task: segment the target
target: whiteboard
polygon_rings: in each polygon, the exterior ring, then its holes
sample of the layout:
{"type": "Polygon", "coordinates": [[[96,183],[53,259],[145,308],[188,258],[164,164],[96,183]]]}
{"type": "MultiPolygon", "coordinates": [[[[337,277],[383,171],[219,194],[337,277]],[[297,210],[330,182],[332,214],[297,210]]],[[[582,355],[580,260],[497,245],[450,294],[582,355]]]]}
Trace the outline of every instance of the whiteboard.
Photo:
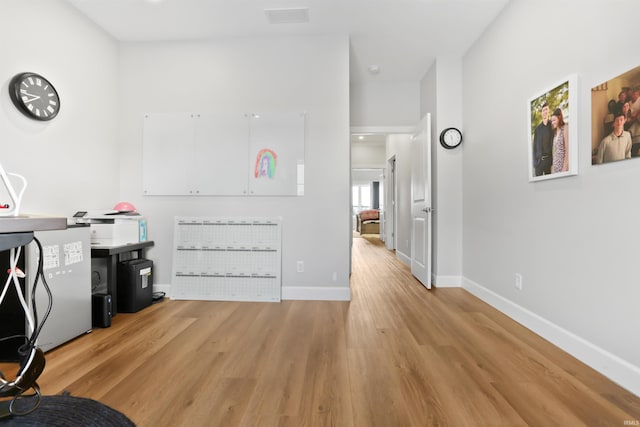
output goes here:
{"type": "Polygon", "coordinates": [[[305,113],[266,113],[150,113],[144,115],[143,146],[143,186],[145,195],[191,195],[195,196],[236,195],[260,196],[273,195],[304,195],[304,153],[305,113]]]}
{"type": "Polygon", "coordinates": [[[249,128],[246,114],[219,114],[203,113],[196,115],[195,146],[196,159],[193,166],[195,194],[208,195],[238,195],[246,193],[248,168],[246,161],[248,153],[249,128]]]}
{"type": "Polygon", "coordinates": [[[193,163],[194,150],[193,145],[195,130],[193,123],[193,115],[188,113],[172,114],[148,114],[144,116],[143,155],[143,184],[144,194],[151,195],[177,195],[188,194],[191,180],[189,165],[193,163]]]}

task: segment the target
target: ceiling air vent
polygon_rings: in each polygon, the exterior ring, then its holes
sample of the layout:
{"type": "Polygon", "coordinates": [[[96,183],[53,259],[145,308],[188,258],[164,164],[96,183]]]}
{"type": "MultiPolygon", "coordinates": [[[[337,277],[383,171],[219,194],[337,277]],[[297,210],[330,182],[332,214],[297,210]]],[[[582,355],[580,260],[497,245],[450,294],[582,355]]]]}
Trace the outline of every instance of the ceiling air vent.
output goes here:
{"type": "Polygon", "coordinates": [[[279,8],[277,9],[265,9],[268,21],[271,24],[305,23],[309,22],[308,8],[279,8]]]}

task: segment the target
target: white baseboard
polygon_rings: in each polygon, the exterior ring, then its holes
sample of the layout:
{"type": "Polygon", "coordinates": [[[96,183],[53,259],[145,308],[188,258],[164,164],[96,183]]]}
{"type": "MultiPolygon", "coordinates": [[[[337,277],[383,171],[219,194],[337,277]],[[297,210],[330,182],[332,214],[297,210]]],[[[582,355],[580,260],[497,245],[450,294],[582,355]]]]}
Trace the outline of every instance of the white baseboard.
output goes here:
{"type": "MultiPolygon", "coordinates": [[[[315,300],[338,301],[351,301],[350,288],[348,287],[283,287],[281,291],[281,300],[315,300]]],[[[165,297],[171,298],[171,284],[153,284],[153,292],[165,292],[165,297]]]]}
{"type": "Polygon", "coordinates": [[[396,250],[396,256],[400,261],[409,266],[411,266],[411,257],[405,254],[398,250],[396,250]]]}
{"type": "Polygon", "coordinates": [[[440,288],[455,287],[462,287],[462,276],[455,276],[433,275],[433,282],[435,286],[440,288]]]}
{"type": "Polygon", "coordinates": [[[282,287],[281,296],[282,300],[313,300],[336,301],[351,301],[350,291],[350,287],[282,287]]]}
{"type": "Polygon", "coordinates": [[[563,328],[499,295],[492,291],[468,279],[463,277],[462,282],[462,287],[477,297],[570,354],[634,394],[640,397],[640,368],[603,349],[563,328]]]}

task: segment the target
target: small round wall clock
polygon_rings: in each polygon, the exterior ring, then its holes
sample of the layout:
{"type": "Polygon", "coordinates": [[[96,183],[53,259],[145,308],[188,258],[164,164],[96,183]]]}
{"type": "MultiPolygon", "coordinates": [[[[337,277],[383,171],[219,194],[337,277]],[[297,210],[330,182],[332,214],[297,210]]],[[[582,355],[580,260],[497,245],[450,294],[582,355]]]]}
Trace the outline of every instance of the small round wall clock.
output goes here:
{"type": "Polygon", "coordinates": [[[18,110],[28,117],[32,119],[43,121],[47,121],[56,117],[60,109],[60,101],[58,93],[52,84],[45,78],[37,73],[25,72],[15,75],[9,84],[9,91],[11,100],[18,110]]]}
{"type": "Polygon", "coordinates": [[[462,141],[462,134],[460,130],[454,127],[450,127],[443,130],[440,134],[440,142],[443,147],[447,149],[452,149],[460,145],[462,141]]]}

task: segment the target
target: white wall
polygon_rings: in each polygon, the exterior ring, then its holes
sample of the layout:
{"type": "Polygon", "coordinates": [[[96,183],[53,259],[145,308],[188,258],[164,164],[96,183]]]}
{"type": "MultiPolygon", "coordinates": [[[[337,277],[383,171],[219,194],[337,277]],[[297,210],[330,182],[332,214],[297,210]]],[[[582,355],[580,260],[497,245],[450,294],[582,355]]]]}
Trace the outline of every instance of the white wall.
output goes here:
{"type": "Polygon", "coordinates": [[[18,173],[26,177],[28,184],[21,211],[25,213],[69,216],[78,210],[110,208],[118,201],[119,177],[116,123],[118,45],[65,2],[58,0],[3,0],[0,4],[0,49],[2,56],[0,63],[0,149],[2,153],[0,160],[7,171],[18,173]],[[49,122],[38,122],[27,118],[17,111],[8,96],[8,83],[14,75],[26,71],[36,72],[48,78],[59,92],[61,109],[57,117],[49,122]]]}
{"type": "Polygon", "coordinates": [[[366,185],[370,184],[375,181],[381,182],[383,179],[382,175],[383,171],[382,169],[352,169],[352,175],[351,179],[353,185],[366,185]]]}
{"type": "MultiPolygon", "coordinates": [[[[349,299],[350,224],[349,65],[347,36],[299,37],[249,38],[217,41],[187,42],[129,43],[121,44],[119,77],[121,178],[120,187],[122,198],[135,204],[148,221],[149,236],[157,244],[147,253],[156,263],[156,283],[169,284],[171,280],[174,216],[283,216],[282,269],[283,299],[349,299]],[[305,194],[301,197],[167,197],[142,195],[142,149],[143,115],[150,112],[188,112],[193,111],[267,112],[290,111],[306,111],[305,170],[305,194]],[[296,273],[297,260],[304,261],[305,273],[296,273]]],[[[224,152],[211,161],[212,167],[224,160],[224,152]]]]}
{"type": "Polygon", "coordinates": [[[592,167],[590,162],[591,132],[591,88],[638,65],[638,56],[614,29],[637,27],[637,0],[599,1],[536,1],[513,0],[464,58],[464,157],[463,198],[464,286],[636,393],[640,394],[640,348],[636,340],[639,328],[640,275],[637,246],[640,239],[640,229],[634,222],[640,215],[640,201],[635,183],[640,181],[640,159],[592,167]],[[527,101],[572,73],[578,74],[578,101],[577,110],[579,149],[579,176],[528,183],[527,101]],[[523,290],[514,288],[515,273],[523,274],[523,290]]]}
{"type": "Polygon", "coordinates": [[[385,156],[386,152],[384,144],[375,145],[377,144],[372,145],[365,143],[361,143],[355,142],[351,144],[351,168],[385,168],[386,161],[385,156]]]}
{"type": "Polygon", "coordinates": [[[353,83],[350,87],[350,99],[351,105],[350,126],[355,127],[409,126],[416,126],[420,119],[419,112],[419,82],[393,81],[378,80],[373,77],[371,80],[359,83],[353,83]]]}
{"type": "MultiPolygon", "coordinates": [[[[395,196],[396,208],[396,216],[395,221],[398,227],[395,231],[396,241],[396,256],[404,262],[409,264],[411,257],[411,135],[405,134],[395,134],[387,136],[386,147],[386,158],[390,159],[395,156],[396,161],[395,178],[396,198],[395,196]]],[[[389,184],[385,182],[384,187],[386,192],[390,190],[389,184]]],[[[386,209],[392,209],[393,207],[386,203],[386,209]]],[[[389,200],[389,196],[385,193],[385,200],[389,200]]]]}

